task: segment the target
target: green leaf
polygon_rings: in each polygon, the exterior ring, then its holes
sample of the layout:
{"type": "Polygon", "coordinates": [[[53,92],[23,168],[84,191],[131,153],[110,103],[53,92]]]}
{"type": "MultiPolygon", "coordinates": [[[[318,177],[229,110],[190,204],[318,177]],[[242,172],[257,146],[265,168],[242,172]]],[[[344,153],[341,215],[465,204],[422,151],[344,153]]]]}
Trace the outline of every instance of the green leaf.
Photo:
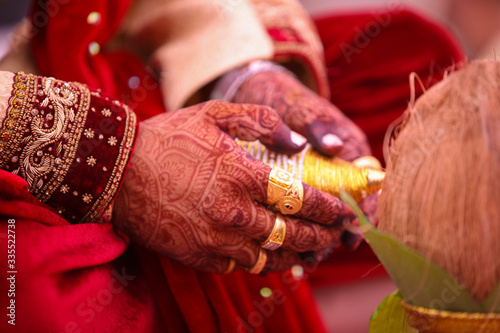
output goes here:
{"type": "Polygon", "coordinates": [[[483,300],[482,305],[485,310],[489,312],[500,313],[500,284],[487,298],[483,300]]]}
{"type": "Polygon", "coordinates": [[[341,191],[340,196],[341,200],[348,204],[357,215],[366,240],[374,251],[403,296],[407,303],[427,308],[452,311],[473,312],[488,312],[478,301],[442,268],[400,242],[390,235],[379,231],[364,215],[354,199],[346,191],[341,191]]]}
{"type": "Polygon", "coordinates": [[[403,308],[400,304],[403,299],[401,294],[399,291],[395,291],[384,299],[372,315],[369,325],[369,333],[385,333],[389,332],[406,333],[417,333],[419,331],[409,326],[406,321],[405,312],[403,308]]]}

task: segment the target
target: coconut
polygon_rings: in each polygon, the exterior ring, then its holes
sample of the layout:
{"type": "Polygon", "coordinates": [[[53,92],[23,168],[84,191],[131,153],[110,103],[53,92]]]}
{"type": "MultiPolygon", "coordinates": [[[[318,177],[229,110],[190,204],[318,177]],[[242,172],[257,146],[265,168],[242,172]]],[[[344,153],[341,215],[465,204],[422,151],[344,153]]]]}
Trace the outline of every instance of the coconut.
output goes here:
{"type": "Polygon", "coordinates": [[[472,294],[479,301],[485,299],[500,284],[500,62],[493,60],[482,60],[469,63],[461,69],[450,74],[408,107],[401,124],[387,151],[387,171],[379,201],[379,229],[394,236],[404,244],[420,253],[443,268],[472,294]]]}

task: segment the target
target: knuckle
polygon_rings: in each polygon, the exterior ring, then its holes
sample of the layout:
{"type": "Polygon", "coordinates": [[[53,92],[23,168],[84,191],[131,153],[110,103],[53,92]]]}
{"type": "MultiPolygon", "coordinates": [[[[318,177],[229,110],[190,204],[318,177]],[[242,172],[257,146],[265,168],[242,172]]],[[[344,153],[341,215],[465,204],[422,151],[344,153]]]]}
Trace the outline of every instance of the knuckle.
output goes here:
{"type": "MultiPolygon", "coordinates": [[[[255,220],[254,227],[255,225],[255,230],[261,230],[262,232],[254,235],[256,239],[260,241],[264,241],[271,233],[275,223],[275,220],[269,215],[259,214],[263,216],[261,216],[256,218],[255,220]]],[[[285,237],[285,243],[287,240],[287,236],[290,234],[291,230],[289,230],[289,225],[287,224],[286,232],[285,237]]]]}
{"type": "Polygon", "coordinates": [[[296,234],[292,243],[292,249],[298,252],[304,252],[310,250],[315,247],[318,242],[318,234],[314,231],[314,226],[306,223],[302,223],[297,226],[296,234]]]}
{"type": "Polygon", "coordinates": [[[311,238],[312,238],[313,243],[312,244],[311,250],[315,250],[314,251],[326,248],[330,245],[331,237],[330,233],[327,232],[322,228],[318,226],[314,226],[313,230],[314,232],[311,238]]]}
{"type": "Polygon", "coordinates": [[[222,225],[229,228],[241,228],[246,226],[247,224],[247,220],[244,211],[238,207],[232,206],[234,207],[230,208],[226,215],[225,215],[221,221],[222,225]]]}
{"type": "Polygon", "coordinates": [[[301,212],[301,216],[307,219],[313,220],[325,225],[330,225],[336,222],[339,217],[339,212],[342,211],[342,203],[336,198],[328,194],[319,191],[310,187],[304,186],[304,203],[301,212]]]}
{"type": "Polygon", "coordinates": [[[204,211],[207,216],[211,225],[218,228],[226,228],[237,229],[242,228],[247,226],[249,222],[247,218],[244,210],[239,207],[234,205],[229,207],[225,206],[220,206],[208,208],[205,208],[204,211]]]}
{"type": "Polygon", "coordinates": [[[325,230],[321,230],[317,232],[316,237],[316,242],[313,244],[315,245],[313,250],[317,251],[326,248],[331,245],[331,242],[333,238],[331,234],[325,230]]]}
{"type": "Polygon", "coordinates": [[[340,232],[336,229],[325,229],[324,231],[323,229],[320,245],[320,249],[323,249],[328,248],[335,244],[339,241],[340,236],[340,232]]]}
{"type": "Polygon", "coordinates": [[[294,223],[290,223],[287,219],[286,225],[287,225],[285,237],[283,245],[287,248],[291,249],[296,251],[298,248],[297,244],[300,242],[296,224],[294,223]]]}
{"type": "Polygon", "coordinates": [[[247,227],[251,221],[252,210],[250,205],[241,196],[241,194],[238,189],[226,186],[218,186],[213,188],[212,193],[203,199],[200,206],[201,214],[207,217],[208,223],[215,227],[222,228],[240,228],[247,227]]]}
{"type": "Polygon", "coordinates": [[[204,253],[204,255],[209,256],[214,255],[217,251],[219,246],[223,244],[223,236],[215,230],[211,229],[205,234],[198,238],[198,243],[199,251],[204,253]]]}
{"type": "Polygon", "coordinates": [[[306,184],[303,188],[304,190],[303,204],[302,208],[301,213],[306,217],[310,216],[315,210],[315,206],[317,206],[318,200],[316,191],[306,184]]]}

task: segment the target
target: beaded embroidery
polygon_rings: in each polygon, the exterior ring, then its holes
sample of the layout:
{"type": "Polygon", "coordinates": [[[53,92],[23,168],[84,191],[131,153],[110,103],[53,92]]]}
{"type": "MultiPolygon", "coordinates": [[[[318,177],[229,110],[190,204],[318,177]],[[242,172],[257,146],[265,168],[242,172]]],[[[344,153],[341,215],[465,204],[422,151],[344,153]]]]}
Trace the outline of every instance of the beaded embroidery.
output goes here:
{"type": "Polygon", "coordinates": [[[18,175],[27,181],[31,193],[41,201],[53,207],[72,223],[96,222],[110,205],[120,185],[130,154],[135,139],[136,121],[135,115],[126,105],[103,96],[99,92],[91,91],[83,84],[66,82],[50,78],[20,73],[14,76],[13,88],[6,117],[0,130],[0,168],[18,175]],[[112,173],[94,178],[88,172],[95,167],[104,170],[112,169],[112,173]],[[100,133],[99,139],[107,138],[102,148],[94,140],[94,132],[100,133]],[[113,113],[122,119],[126,119],[124,124],[108,117],[113,113]],[[94,148],[93,153],[100,154],[100,159],[85,153],[94,148]],[[101,113],[93,112],[99,106],[101,113]]]}

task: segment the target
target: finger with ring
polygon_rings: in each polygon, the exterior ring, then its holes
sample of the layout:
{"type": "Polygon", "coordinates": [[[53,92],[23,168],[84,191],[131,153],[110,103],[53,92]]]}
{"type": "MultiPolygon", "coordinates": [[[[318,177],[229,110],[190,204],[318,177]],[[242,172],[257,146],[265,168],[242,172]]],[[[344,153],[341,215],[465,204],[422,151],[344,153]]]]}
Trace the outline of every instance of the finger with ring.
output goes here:
{"type": "Polygon", "coordinates": [[[273,251],[279,248],[283,243],[285,238],[286,232],[286,225],[285,220],[283,214],[277,213],[274,226],[271,232],[268,237],[265,241],[261,243],[262,248],[273,251]]]}
{"type": "Polygon", "coordinates": [[[221,274],[225,275],[230,273],[233,272],[236,266],[236,260],[232,258],[229,258],[229,263],[227,269],[221,274]]]}
{"type": "Polygon", "coordinates": [[[294,178],[292,174],[275,166],[271,171],[269,175],[267,191],[267,203],[270,205],[274,205],[277,210],[283,214],[287,215],[290,214],[294,214],[300,211],[302,207],[304,195],[302,183],[294,178]]]}
{"type": "Polygon", "coordinates": [[[258,258],[256,262],[253,266],[245,268],[247,269],[245,270],[251,274],[260,274],[264,268],[266,264],[267,260],[267,254],[265,249],[261,248],[260,249],[258,258]]]}

